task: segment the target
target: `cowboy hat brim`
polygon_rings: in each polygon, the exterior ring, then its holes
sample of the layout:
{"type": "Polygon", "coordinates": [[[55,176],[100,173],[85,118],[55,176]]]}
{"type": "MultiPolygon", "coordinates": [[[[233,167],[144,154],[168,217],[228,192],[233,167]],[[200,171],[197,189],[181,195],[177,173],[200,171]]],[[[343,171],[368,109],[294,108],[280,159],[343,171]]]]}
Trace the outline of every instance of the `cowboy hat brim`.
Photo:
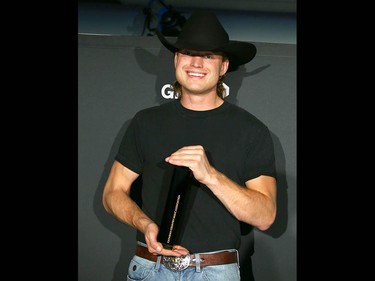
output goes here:
{"type": "Polygon", "coordinates": [[[197,43],[190,42],[186,42],[183,40],[178,40],[174,43],[169,42],[160,31],[156,30],[156,33],[161,43],[169,50],[173,53],[183,49],[187,50],[202,51],[222,52],[228,57],[229,61],[229,67],[228,71],[232,71],[238,68],[238,66],[245,64],[249,62],[256,56],[257,50],[254,44],[248,42],[229,40],[228,43],[222,46],[210,46],[197,43]]]}

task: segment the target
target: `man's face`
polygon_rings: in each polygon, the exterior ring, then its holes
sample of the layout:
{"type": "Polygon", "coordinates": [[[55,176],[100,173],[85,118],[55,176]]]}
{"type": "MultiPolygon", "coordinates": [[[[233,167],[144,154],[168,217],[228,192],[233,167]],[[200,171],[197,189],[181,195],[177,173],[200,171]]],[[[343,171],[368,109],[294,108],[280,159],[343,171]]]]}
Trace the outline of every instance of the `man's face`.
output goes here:
{"type": "Polygon", "coordinates": [[[213,92],[216,94],[216,87],[219,77],[225,74],[229,66],[229,62],[226,58],[223,62],[223,56],[219,53],[185,50],[181,50],[175,53],[174,62],[176,70],[176,78],[182,86],[183,92],[186,91],[193,94],[203,94],[213,92]]]}

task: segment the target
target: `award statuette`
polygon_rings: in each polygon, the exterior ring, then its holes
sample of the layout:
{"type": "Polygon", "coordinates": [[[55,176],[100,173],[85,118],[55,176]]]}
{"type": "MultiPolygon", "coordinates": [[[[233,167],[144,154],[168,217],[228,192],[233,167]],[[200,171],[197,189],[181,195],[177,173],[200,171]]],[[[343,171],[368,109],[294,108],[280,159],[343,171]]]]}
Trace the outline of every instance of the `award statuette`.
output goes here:
{"type": "Polygon", "coordinates": [[[194,178],[190,169],[186,167],[174,166],[174,170],[170,184],[167,198],[161,224],[159,228],[158,241],[162,243],[165,249],[172,249],[173,245],[179,244],[179,240],[182,233],[180,223],[181,225],[181,216],[183,212],[183,204],[186,198],[186,194],[190,187],[193,179],[194,178]]]}

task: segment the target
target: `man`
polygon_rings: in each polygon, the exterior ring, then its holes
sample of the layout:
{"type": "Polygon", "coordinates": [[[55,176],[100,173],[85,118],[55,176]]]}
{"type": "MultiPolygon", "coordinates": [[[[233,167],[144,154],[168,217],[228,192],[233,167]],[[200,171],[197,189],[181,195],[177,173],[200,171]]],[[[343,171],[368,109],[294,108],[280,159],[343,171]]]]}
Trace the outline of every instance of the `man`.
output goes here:
{"type": "Polygon", "coordinates": [[[132,120],[123,138],[105,186],[103,194],[103,205],[108,212],[119,220],[137,229],[136,251],[128,270],[128,280],[181,280],[200,280],[231,281],[240,280],[238,251],[241,238],[240,221],[264,231],[273,224],[276,214],[276,172],[273,145],[269,130],[261,121],[245,110],[224,100],[223,80],[227,71],[233,71],[252,60],[256,53],[256,47],[252,43],[229,40],[229,36],[215,15],[209,12],[194,12],[184,25],[174,45],[157,32],[158,37],[163,45],[174,54],[176,81],[172,87],[179,98],[161,105],[139,111],[132,120]],[[184,217],[182,236],[179,243],[171,248],[164,247],[157,237],[168,192],[166,186],[170,183],[173,167],[187,167],[195,178],[188,204],[188,215],[184,217]],[[138,206],[129,196],[133,182],[142,174],[142,205],[138,206]]]}

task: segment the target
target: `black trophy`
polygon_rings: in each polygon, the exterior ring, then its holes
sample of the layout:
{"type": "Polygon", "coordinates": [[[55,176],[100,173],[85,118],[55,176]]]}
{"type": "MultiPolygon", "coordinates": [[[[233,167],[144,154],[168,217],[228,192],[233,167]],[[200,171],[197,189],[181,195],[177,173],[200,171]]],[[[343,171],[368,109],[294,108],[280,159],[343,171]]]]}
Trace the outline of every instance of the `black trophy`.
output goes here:
{"type": "Polygon", "coordinates": [[[173,245],[179,244],[182,233],[182,227],[181,227],[184,201],[186,201],[187,193],[190,188],[192,181],[193,177],[192,173],[190,169],[186,167],[174,166],[174,170],[170,184],[166,203],[162,219],[158,236],[158,241],[162,243],[164,248],[168,249],[172,249],[173,245]]]}

